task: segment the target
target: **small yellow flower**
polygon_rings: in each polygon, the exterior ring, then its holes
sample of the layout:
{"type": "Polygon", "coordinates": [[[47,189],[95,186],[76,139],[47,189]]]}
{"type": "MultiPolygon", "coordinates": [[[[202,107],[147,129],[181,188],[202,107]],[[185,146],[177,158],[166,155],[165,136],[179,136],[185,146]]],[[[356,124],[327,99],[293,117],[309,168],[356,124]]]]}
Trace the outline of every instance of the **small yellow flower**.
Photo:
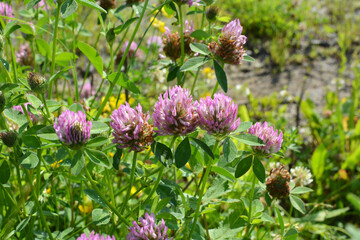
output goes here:
{"type": "Polygon", "coordinates": [[[189,169],[191,169],[191,167],[189,163],[186,163],[186,167],[189,169]]]}
{"type": "Polygon", "coordinates": [[[208,67],[204,68],[202,73],[203,73],[205,79],[213,79],[214,77],[214,70],[212,68],[208,67]]]}
{"type": "Polygon", "coordinates": [[[91,212],[92,212],[93,208],[93,205],[91,200],[89,200],[87,196],[84,197],[85,207],[84,207],[81,203],[78,207],[81,213],[83,213],[87,214],[91,212]]]}
{"type": "MultiPolygon", "coordinates": [[[[106,117],[110,114],[111,114],[113,110],[118,109],[120,105],[125,103],[126,101],[126,97],[125,93],[121,93],[118,102],[117,101],[117,97],[111,96],[105,106],[103,110],[103,116],[106,117]],[[115,103],[117,102],[117,104],[115,103]]],[[[135,101],[135,99],[130,97],[129,101],[128,101],[131,106],[135,101]]],[[[104,101],[105,97],[102,97],[101,102],[101,103],[104,101]]]]}
{"type": "Polygon", "coordinates": [[[47,194],[50,194],[51,192],[51,188],[47,188],[46,191],[47,194]]]}
{"type": "Polygon", "coordinates": [[[61,162],[63,162],[63,160],[59,160],[61,161],[56,161],[50,165],[52,168],[59,168],[61,162]]]}
{"type": "Polygon", "coordinates": [[[153,16],[150,20],[152,22],[154,19],[153,26],[156,28],[162,33],[165,33],[166,29],[165,31],[165,23],[161,21],[156,18],[155,17],[155,20],[153,16]]]}

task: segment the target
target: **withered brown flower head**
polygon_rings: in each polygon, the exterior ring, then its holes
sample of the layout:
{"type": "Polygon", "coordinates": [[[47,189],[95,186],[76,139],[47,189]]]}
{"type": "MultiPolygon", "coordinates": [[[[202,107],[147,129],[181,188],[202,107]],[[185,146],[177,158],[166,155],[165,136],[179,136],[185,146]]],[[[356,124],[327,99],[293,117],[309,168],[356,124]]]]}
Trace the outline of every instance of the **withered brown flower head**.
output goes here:
{"type": "Polygon", "coordinates": [[[275,168],[271,169],[270,174],[266,181],[266,188],[270,195],[275,198],[283,198],[287,197],[290,193],[290,185],[289,187],[290,179],[290,175],[283,164],[281,164],[280,167],[275,168]]]}
{"type": "Polygon", "coordinates": [[[107,11],[110,9],[112,9],[116,8],[116,0],[100,0],[100,6],[107,11]]]}
{"type": "Polygon", "coordinates": [[[224,62],[230,64],[237,65],[241,64],[241,60],[243,60],[243,56],[245,53],[243,46],[246,42],[246,36],[241,35],[242,30],[242,26],[240,25],[240,21],[237,19],[228,24],[222,29],[222,33],[219,37],[217,42],[209,43],[208,48],[216,57],[220,58],[224,62]]]}

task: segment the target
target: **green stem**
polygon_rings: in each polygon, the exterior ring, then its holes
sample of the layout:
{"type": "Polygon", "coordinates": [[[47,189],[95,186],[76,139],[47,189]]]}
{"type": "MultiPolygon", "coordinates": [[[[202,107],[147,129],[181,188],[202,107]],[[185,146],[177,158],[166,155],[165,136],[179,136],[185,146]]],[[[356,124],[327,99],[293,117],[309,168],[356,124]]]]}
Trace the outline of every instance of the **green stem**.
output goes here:
{"type": "Polygon", "coordinates": [[[184,25],[183,18],[182,7],[180,3],[178,6],[179,10],[179,14],[180,28],[181,28],[180,30],[181,46],[181,55],[180,66],[182,66],[184,62],[185,56],[185,52],[184,35],[184,25]]]}
{"type": "MultiPolygon", "coordinates": [[[[52,76],[54,74],[55,68],[56,47],[58,30],[58,26],[60,15],[60,4],[57,5],[55,23],[52,42],[53,43],[52,48],[52,58],[50,72],[50,76],[52,76]]],[[[52,91],[53,81],[52,81],[49,86],[48,96],[49,100],[52,96],[52,91]]]]}
{"type": "Polygon", "coordinates": [[[41,98],[45,108],[48,120],[49,118],[50,120],[50,111],[49,111],[45,97],[45,95],[43,94],[41,94],[41,98]]]}
{"type": "Polygon", "coordinates": [[[16,83],[18,81],[17,76],[16,60],[14,48],[13,47],[9,36],[6,38],[10,47],[12,60],[12,66],[14,81],[16,83]]]}
{"type": "Polygon", "coordinates": [[[26,108],[24,104],[21,104],[21,107],[25,115],[28,122],[29,122],[29,126],[32,127],[33,125],[33,124],[26,108]]]}
{"type": "Polygon", "coordinates": [[[93,180],[87,168],[88,167],[84,167],[85,175],[86,177],[89,181],[94,189],[106,205],[118,216],[120,220],[128,226],[130,226],[130,224],[128,220],[124,218],[120,212],[108,201],[104,195],[99,189],[97,186],[96,182],[93,180]]]}
{"type": "Polygon", "coordinates": [[[16,166],[17,179],[19,187],[19,191],[22,204],[23,210],[26,216],[25,200],[22,192],[23,187],[22,189],[21,176],[20,171],[18,163],[13,164],[16,166]]]}
{"type": "Polygon", "coordinates": [[[97,120],[100,116],[104,108],[110,97],[115,86],[117,81],[119,80],[121,73],[121,68],[122,68],[124,64],[131,45],[139,28],[145,13],[149,0],[145,0],[144,6],[141,13],[140,17],[138,21],[131,37],[128,44],[126,49],[118,66],[117,73],[115,78],[113,82],[110,83],[110,86],[103,102],[99,108],[94,120],[97,120]]]}
{"type": "Polygon", "coordinates": [[[247,236],[251,233],[250,230],[252,218],[252,204],[254,196],[255,186],[256,182],[256,178],[254,174],[251,175],[253,175],[253,179],[250,193],[249,200],[249,206],[248,221],[246,230],[246,234],[245,237],[249,237],[247,236]]]}
{"type": "MultiPolygon", "coordinates": [[[[191,239],[196,226],[200,209],[202,203],[202,199],[204,195],[206,186],[208,179],[209,174],[210,174],[213,161],[211,160],[209,160],[207,164],[206,169],[205,175],[203,180],[199,195],[199,197],[195,213],[194,219],[191,230],[190,231],[189,238],[191,239]]],[[[219,142],[217,139],[213,148],[213,152],[217,149],[219,142]]]]}
{"type": "MultiPolygon", "coordinates": [[[[75,29],[75,24],[73,24],[72,28],[73,44],[72,42],[73,50],[73,62],[72,60],[73,66],[73,70],[72,68],[74,82],[75,88],[75,101],[78,102],[79,102],[79,96],[78,81],[77,77],[76,60],[76,50],[75,45],[76,47],[75,29]]],[[[75,21],[75,19],[74,14],[72,15],[73,21],[75,21]]]]}
{"type": "Polygon", "coordinates": [[[45,228],[51,240],[55,240],[51,232],[44,215],[40,204],[38,200],[38,196],[37,195],[36,190],[33,185],[33,181],[29,172],[29,170],[25,169],[25,172],[27,176],[29,184],[31,188],[31,193],[33,196],[35,203],[36,206],[40,214],[41,221],[43,226],[45,226],[45,228]]]}
{"type": "Polygon", "coordinates": [[[193,84],[192,86],[190,95],[194,95],[193,94],[195,87],[195,86],[197,82],[198,77],[200,72],[200,68],[199,68],[196,73],[193,84]]]}
{"type": "Polygon", "coordinates": [[[126,195],[124,202],[120,210],[120,212],[122,215],[124,211],[129,199],[131,191],[131,187],[132,188],[134,184],[135,175],[136,165],[137,157],[137,153],[135,150],[133,154],[132,166],[130,176],[130,180],[126,195]]]}
{"type": "Polygon", "coordinates": [[[204,26],[205,19],[206,13],[206,7],[204,4],[203,8],[203,12],[202,16],[201,25],[200,29],[202,30],[204,26]]]}

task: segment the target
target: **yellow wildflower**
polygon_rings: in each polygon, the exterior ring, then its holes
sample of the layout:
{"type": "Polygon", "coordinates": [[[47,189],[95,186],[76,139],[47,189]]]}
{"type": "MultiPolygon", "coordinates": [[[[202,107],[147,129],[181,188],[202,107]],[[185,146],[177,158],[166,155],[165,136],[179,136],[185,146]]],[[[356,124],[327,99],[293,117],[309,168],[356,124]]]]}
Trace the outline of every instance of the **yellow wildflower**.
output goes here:
{"type": "Polygon", "coordinates": [[[155,17],[155,20],[153,16],[150,20],[152,23],[153,19],[154,21],[152,25],[156,28],[162,33],[165,33],[166,29],[165,31],[165,23],[161,21],[156,18],[155,17]]]}
{"type": "Polygon", "coordinates": [[[214,70],[212,68],[208,67],[204,68],[202,73],[203,73],[205,79],[213,79],[214,77],[214,70]]]}
{"type": "Polygon", "coordinates": [[[211,96],[211,93],[210,92],[206,92],[202,94],[201,94],[200,98],[204,98],[208,96],[211,96]]]}
{"type": "Polygon", "coordinates": [[[51,192],[51,188],[47,188],[46,191],[47,194],[50,194],[51,192]]]}
{"type": "Polygon", "coordinates": [[[81,213],[83,213],[87,214],[91,212],[92,212],[93,208],[93,205],[91,199],[90,201],[86,195],[84,198],[84,200],[85,208],[81,203],[78,207],[81,213]]]}
{"type": "MultiPolygon", "coordinates": [[[[126,98],[125,93],[121,93],[123,94],[120,94],[120,99],[119,97],[118,103],[117,101],[117,97],[111,96],[105,106],[103,110],[103,116],[106,117],[109,115],[107,114],[111,114],[113,110],[118,109],[120,105],[125,103],[126,102],[126,98]],[[117,103],[116,105],[116,101],[117,103]]],[[[135,102],[134,98],[131,98],[130,96],[129,103],[131,105],[135,102]]],[[[101,102],[101,103],[104,101],[105,97],[102,97],[101,102]]]]}
{"type": "Polygon", "coordinates": [[[61,162],[63,162],[63,160],[59,160],[61,161],[56,161],[50,165],[52,168],[59,168],[61,162]]]}

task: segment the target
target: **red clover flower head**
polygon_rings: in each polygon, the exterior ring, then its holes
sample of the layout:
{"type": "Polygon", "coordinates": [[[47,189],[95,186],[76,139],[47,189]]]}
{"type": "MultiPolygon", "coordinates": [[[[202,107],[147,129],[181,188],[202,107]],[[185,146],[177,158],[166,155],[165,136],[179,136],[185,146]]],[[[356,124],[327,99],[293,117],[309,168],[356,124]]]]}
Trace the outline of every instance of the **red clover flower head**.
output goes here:
{"type": "Polygon", "coordinates": [[[86,120],[86,114],[80,110],[76,113],[69,110],[64,111],[54,123],[54,128],[57,135],[61,141],[71,148],[77,149],[83,145],[87,142],[90,136],[90,131],[92,126],[92,122],[86,120]]]}
{"type": "Polygon", "coordinates": [[[274,131],[276,130],[271,126],[270,125],[269,127],[267,122],[261,123],[262,122],[257,122],[252,126],[248,129],[248,133],[249,133],[258,137],[265,142],[265,146],[254,146],[253,148],[257,151],[264,152],[268,154],[277,152],[281,149],[281,145],[283,141],[283,134],[281,130],[279,135],[278,130],[274,131]]]}
{"type": "Polygon", "coordinates": [[[81,234],[81,236],[76,239],[79,240],[116,240],[115,237],[115,236],[110,237],[110,236],[101,235],[101,237],[97,232],[96,235],[94,231],[92,231],[88,237],[86,233],[81,234]]]}
{"type": "MultiPolygon", "coordinates": [[[[29,111],[28,110],[28,105],[32,105],[31,106],[33,105],[30,103],[25,103],[24,105],[32,122],[32,123],[36,123],[37,119],[37,117],[29,111]]],[[[25,114],[21,106],[22,105],[16,105],[18,106],[13,106],[13,109],[21,112],[21,114],[22,114],[26,115],[25,114]]]]}
{"type": "Polygon", "coordinates": [[[241,64],[241,60],[243,60],[243,56],[245,53],[243,46],[246,42],[247,36],[241,35],[243,27],[241,25],[239,19],[235,19],[229,23],[222,29],[222,33],[218,39],[218,43],[214,42],[209,44],[209,49],[215,56],[220,58],[226,63],[230,64],[237,65],[241,64]]]}
{"type": "Polygon", "coordinates": [[[148,38],[147,43],[148,48],[152,47],[153,46],[157,47],[158,48],[162,48],[163,46],[162,38],[159,36],[150,36],[152,37],[148,38]]]}
{"type": "Polygon", "coordinates": [[[130,107],[130,106],[126,101],[125,105],[120,105],[119,110],[114,110],[111,116],[112,122],[111,120],[110,125],[114,130],[112,134],[114,135],[113,143],[118,144],[118,148],[125,148],[129,147],[133,151],[139,152],[147,148],[147,146],[151,145],[154,139],[153,134],[153,126],[148,123],[150,116],[149,112],[145,114],[142,112],[142,108],[140,104],[136,107],[136,110],[130,107]]]}
{"type": "Polygon", "coordinates": [[[4,2],[0,2],[0,14],[1,16],[14,17],[13,11],[11,6],[8,4],[4,2]]]}
{"type": "Polygon", "coordinates": [[[165,92],[164,96],[160,95],[157,102],[155,103],[155,107],[153,115],[154,126],[158,128],[157,133],[161,135],[185,135],[194,131],[198,125],[198,115],[196,111],[197,103],[192,101],[192,97],[190,94],[188,89],[184,89],[179,86],[174,86],[172,89],[171,87],[165,92]]]}
{"type": "Polygon", "coordinates": [[[15,51],[16,61],[18,63],[27,66],[32,66],[34,65],[34,61],[33,54],[28,43],[27,43],[20,45],[19,51],[15,51]]]}
{"type": "Polygon", "coordinates": [[[133,227],[129,227],[129,232],[126,238],[126,240],[170,240],[173,238],[168,238],[167,233],[168,228],[166,227],[165,222],[162,218],[161,222],[162,223],[158,225],[154,222],[156,222],[155,216],[152,212],[151,215],[145,212],[145,218],[140,217],[139,221],[139,225],[136,221],[133,221],[133,227]]]}
{"type": "Polygon", "coordinates": [[[197,111],[199,118],[199,125],[201,129],[207,130],[208,134],[223,136],[231,132],[235,131],[238,127],[240,123],[240,118],[237,118],[237,106],[230,97],[226,96],[222,93],[215,93],[213,100],[211,97],[201,98],[197,107],[197,111]]]}

